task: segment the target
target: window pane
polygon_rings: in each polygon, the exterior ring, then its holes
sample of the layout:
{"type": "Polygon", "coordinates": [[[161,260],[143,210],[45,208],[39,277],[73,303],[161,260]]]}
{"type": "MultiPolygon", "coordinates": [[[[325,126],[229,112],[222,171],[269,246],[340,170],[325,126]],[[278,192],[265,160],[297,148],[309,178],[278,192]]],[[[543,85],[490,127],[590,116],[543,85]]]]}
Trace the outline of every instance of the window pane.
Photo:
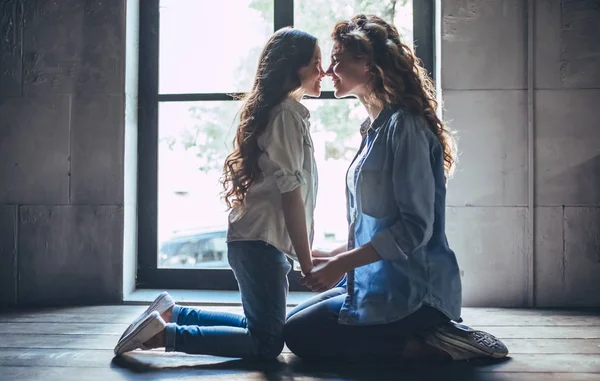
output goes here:
{"type": "MultiPolygon", "coordinates": [[[[359,13],[375,14],[390,22],[394,23],[405,43],[413,47],[413,23],[412,0],[358,0],[354,1],[340,0],[296,0],[294,4],[294,27],[309,32],[317,37],[322,51],[324,68],[326,69],[330,61],[330,52],[333,44],[330,37],[333,27],[337,21],[347,19],[359,13]]],[[[325,80],[322,87],[322,91],[333,91],[333,85],[330,80],[325,80]]]]}
{"type": "Polygon", "coordinates": [[[224,159],[229,152],[236,127],[236,116],[242,103],[235,101],[160,103],[159,110],[158,216],[158,267],[210,268],[214,269],[229,268],[227,260],[225,239],[227,226],[227,213],[220,196],[221,187],[219,183],[224,159]]]}
{"type": "Polygon", "coordinates": [[[160,0],[160,17],[159,90],[160,94],[175,93],[214,93],[246,91],[250,89],[262,47],[273,32],[273,0],[223,0],[219,1],[197,0],[160,0]]]}

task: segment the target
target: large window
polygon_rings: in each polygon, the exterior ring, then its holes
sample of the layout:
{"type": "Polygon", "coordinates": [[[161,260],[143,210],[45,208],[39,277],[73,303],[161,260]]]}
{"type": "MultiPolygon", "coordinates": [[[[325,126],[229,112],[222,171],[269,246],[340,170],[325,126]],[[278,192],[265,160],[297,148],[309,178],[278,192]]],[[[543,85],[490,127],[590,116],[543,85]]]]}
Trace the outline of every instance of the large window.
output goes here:
{"type": "MultiPolygon", "coordinates": [[[[250,90],[262,47],[273,32],[281,27],[292,25],[318,37],[326,68],[332,43],[329,34],[336,21],[361,13],[374,13],[396,24],[405,41],[413,43],[413,36],[423,36],[417,43],[417,52],[425,60],[432,58],[433,1],[389,0],[231,0],[215,1],[193,0],[141,0],[139,123],[138,287],[217,289],[236,289],[236,283],[227,261],[226,245],[227,213],[220,197],[221,186],[219,181],[224,160],[230,149],[240,104],[232,95],[250,90]],[[418,29],[413,29],[413,18],[423,18],[418,29]]],[[[330,80],[325,78],[321,98],[302,101],[311,110],[311,125],[319,174],[319,191],[315,216],[315,247],[332,248],[345,241],[347,234],[344,181],[345,172],[360,141],[358,127],[367,115],[355,99],[334,99],[330,80]]],[[[291,290],[308,290],[297,283],[300,274],[295,270],[290,277],[291,290]]]]}

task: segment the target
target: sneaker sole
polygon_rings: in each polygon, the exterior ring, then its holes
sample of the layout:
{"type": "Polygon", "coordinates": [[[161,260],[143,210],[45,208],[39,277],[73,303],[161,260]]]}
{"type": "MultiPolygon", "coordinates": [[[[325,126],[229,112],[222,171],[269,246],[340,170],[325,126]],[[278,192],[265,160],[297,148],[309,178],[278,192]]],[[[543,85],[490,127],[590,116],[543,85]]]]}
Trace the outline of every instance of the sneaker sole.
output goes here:
{"type": "Polygon", "coordinates": [[[435,331],[434,335],[437,339],[447,344],[455,346],[475,354],[485,357],[490,357],[498,359],[506,357],[509,352],[501,352],[489,351],[482,349],[478,346],[472,345],[468,343],[461,339],[456,338],[451,335],[447,335],[439,331],[435,331]]]}

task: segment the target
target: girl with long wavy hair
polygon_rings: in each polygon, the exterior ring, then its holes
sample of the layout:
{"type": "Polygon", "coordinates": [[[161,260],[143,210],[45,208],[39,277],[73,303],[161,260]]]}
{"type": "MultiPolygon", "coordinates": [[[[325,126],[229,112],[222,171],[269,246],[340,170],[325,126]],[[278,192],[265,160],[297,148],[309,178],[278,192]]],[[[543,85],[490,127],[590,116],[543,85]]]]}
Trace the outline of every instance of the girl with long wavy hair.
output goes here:
{"type": "Polygon", "coordinates": [[[303,358],[338,358],[349,359],[418,357],[430,355],[456,359],[467,359],[480,356],[502,357],[507,355],[507,348],[493,336],[452,322],[461,320],[461,279],[456,257],[447,242],[445,231],[446,181],[454,170],[456,148],[452,134],[437,115],[434,86],[411,49],[402,42],[396,28],[377,16],[361,14],[335,25],[332,35],[334,45],[331,54],[331,64],[326,73],[333,79],[336,98],[354,96],[362,103],[370,117],[361,125],[362,143],[348,171],[346,185],[349,237],[347,245],[331,252],[313,251],[315,267],[301,282],[321,294],[295,308],[288,317],[284,330],[284,338],[291,351],[303,358]]]}
{"type": "Polygon", "coordinates": [[[304,275],[312,270],[311,246],[313,237],[313,217],[317,185],[317,178],[312,141],[309,129],[309,110],[298,101],[304,96],[320,96],[320,83],[324,75],[321,63],[321,53],[316,38],[309,34],[292,28],[283,28],[276,32],[267,43],[261,55],[253,86],[244,100],[234,141],[234,151],[225,159],[223,175],[224,198],[230,212],[228,231],[228,260],[238,283],[245,316],[178,306],[167,292],[163,293],[129,327],[115,348],[116,355],[139,348],[144,349],[163,347],[168,351],[245,358],[273,358],[279,355],[284,345],[282,334],[285,320],[288,280],[287,275],[292,268],[287,256],[298,261],[304,275]]]}

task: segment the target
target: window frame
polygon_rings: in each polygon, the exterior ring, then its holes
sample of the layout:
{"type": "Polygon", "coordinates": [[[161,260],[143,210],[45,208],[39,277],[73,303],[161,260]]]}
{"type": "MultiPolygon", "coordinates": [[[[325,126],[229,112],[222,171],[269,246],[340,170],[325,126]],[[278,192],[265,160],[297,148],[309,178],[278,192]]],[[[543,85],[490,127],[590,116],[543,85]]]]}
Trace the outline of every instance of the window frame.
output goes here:
{"type": "MultiPolygon", "coordinates": [[[[160,0],[139,0],[140,19],[139,32],[138,126],[137,227],[137,261],[136,288],[220,290],[238,290],[238,285],[230,269],[178,269],[158,267],[158,244],[157,240],[158,218],[158,111],[160,102],[219,101],[234,101],[232,92],[213,93],[159,94],[159,10],[160,0]]],[[[413,0],[413,37],[416,55],[423,61],[423,65],[435,81],[435,0],[413,0]]],[[[293,26],[294,16],[294,0],[274,0],[274,31],[286,26],[293,26]]],[[[300,272],[293,271],[289,273],[290,291],[310,291],[305,287],[299,284],[300,272]]],[[[336,99],[331,91],[324,91],[318,99],[336,99]]]]}

